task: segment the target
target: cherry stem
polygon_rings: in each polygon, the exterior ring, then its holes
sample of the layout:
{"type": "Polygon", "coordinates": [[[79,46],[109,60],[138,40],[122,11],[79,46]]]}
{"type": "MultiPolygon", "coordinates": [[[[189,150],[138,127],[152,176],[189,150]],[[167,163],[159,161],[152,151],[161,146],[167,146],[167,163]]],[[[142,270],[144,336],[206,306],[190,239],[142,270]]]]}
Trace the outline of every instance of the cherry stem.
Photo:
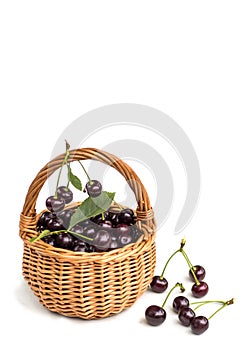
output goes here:
{"type": "Polygon", "coordinates": [[[229,305],[232,305],[234,302],[234,298],[232,298],[232,299],[226,302],[217,310],[207,319],[209,320],[214,316],[220,311],[224,308],[229,305]]]}
{"type": "Polygon", "coordinates": [[[200,283],[195,273],[194,267],[190,261],[186,253],[183,249],[184,248],[180,248],[180,251],[184,257],[190,269],[195,281],[196,285],[200,285],[200,283]]]}
{"type": "Polygon", "coordinates": [[[161,307],[164,308],[167,301],[170,295],[175,288],[180,287],[181,292],[184,292],[185,290],[185,289],[182,283],[176,283],[174,287],[172,287],[170,291],[168,293],[161,307]]]}
{"type": "Polygon", "coordinates": [[[166,269],[171,259],[179,252],[180,252],[180,249],[179,249],[175,251],[169,258],[166,263],[160,276],[161,281],[162,280],[166,269]]]}
{"type": "Polygon", "coordinates": [[[234,303],[234,298],[228,301],[216,300],[210,300],[198,302],[191,302],[191,305],[198,305],[195,309],[194,307],[194,311],[198,309],[200,307],[210,303],[217,303],[222,304],[222,306],[212,314],[209,318],[210,319],[217,313],[226,306],[231,305],[234,303]]]}
{"type": "Polygon", "coordinates": [[[223,305],[227,302],[226,301],[218,300],[206,300],[208,301],[195,302],[191,302],[191,305],[198,305],[198,306],[194,308],[194,311],[198,309],[200,307],[206,304],[211,303],[219,303],[223,305]]]}
{"type": "Polygon", "coordinates": [[[93,183],[89,175],[84,166],[81,162],[82,161],[78,161],[86,175],[90,183],[90,185],[93,183]]]}
{"type": "Polygon", "coordinates": [[[79,234],[78,234],[74,232],[69,230],[65,230],[53,231],[52,232],[48,230],[44,230],[36,237],[31,238],[29,241],[31,243],[35,242],[39,240],[44,237],[48,236],[52,234],[57,234],[66,232],[78,237],[81,239],[83,238],[89,241],[93,241],[93,238],[90,238],[86,236],[79,234]]]}
{"type": "Polygon", "coordinates": [[[69,152],[70,146],[68,142],[66,141],[65,140],[66,144],[66,151],[65,156],[64,158],[61,166],[60,169],[57,180],[55,193],[54,198],[57,199],[58,197],[58,188],[61,175],[63,166],[66,164],[70,154],[69,152]]]}

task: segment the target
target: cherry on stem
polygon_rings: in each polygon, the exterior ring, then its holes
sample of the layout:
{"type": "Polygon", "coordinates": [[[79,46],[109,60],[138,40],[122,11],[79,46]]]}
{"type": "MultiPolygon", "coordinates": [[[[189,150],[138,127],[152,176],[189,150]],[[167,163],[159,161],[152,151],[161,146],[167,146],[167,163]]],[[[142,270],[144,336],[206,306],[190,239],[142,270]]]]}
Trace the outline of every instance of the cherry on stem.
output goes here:
{"type": "Polygon", "coordinates": [[[165,271],[169,263],[174,256],[180,251],[183,246],[183,242],[184,242],[182,239],[180,249],[176,250],[168,259],[165,264],[164,267],[160,276],[154,276],[152,281],[150,285],[152,290],[157,293],[161,293],[165,291],[166,290],[168,286],[168,282],[164,277],[165,271]]]}
{"type": "Polygon", "coordinates": [[[191,322],[191,328],[193,333],[197,335],[199,335],[205,332],[209,327],[209,320],[213,317],[220,311],[226,307],[226,306],[231,305],[234,303],[234,298],[231,298],[233,299],[227,301],[213,300],[201,302],[191,303],[192,304],[199,304],[195,309],[195,310],[204,305],[210,303],[220,303],[223,305],[215,311],[209,318],[203,317],[205,316],[200,316],[194,317],[194,318],[191,322]]]}
{"type": "Polygon", "coordinates": [[[68,163],[67,162],[70,154],[69,150],[70,148],[70,147],[69,143],[65,140],[66,144],[66,150],[64,158],[61,166],[60,169],[57,180],[55,193],[54,198],[57,199],[58,197],[58,188],[61,175],[63,166],[68,163]]]}
{"type": "Polygon", "coordinates": [[[167,315],[165,310],[164,309],[164,308],[169,297],[172,292],[175,288],[180,287],[182,293],[183,291],[184,293],[185,289],[182,284],[183,283],[175,283],[177,284],[173,287],[171,289],[167,295],[161,307],[156,305],[152,305],[147,308],[145,312],[145,317],[148,323],[153,326],[157,326],[161,324],[165,321],[167,315]]]}

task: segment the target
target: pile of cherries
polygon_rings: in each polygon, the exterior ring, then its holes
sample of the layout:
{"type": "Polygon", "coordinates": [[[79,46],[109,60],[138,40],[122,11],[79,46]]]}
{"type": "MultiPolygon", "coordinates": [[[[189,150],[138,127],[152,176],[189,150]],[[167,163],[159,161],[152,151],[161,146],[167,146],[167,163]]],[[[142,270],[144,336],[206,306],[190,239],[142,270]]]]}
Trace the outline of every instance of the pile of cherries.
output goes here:
{"type": "Polygon", "coordinates": [[[86,211],[87,215],[83,215],[81,206],[73,206],[66,208],[65,206],[73,201],[73,193],[69,188],[69,183],[82,192],[82,183],[78,177],[72,173],[72,170],[68,161],[70,145],[66,142],[66,150],[62,164],[59,171],[55,192],[55,194],[47,198],[46,203],[47,211],[43,212],[37,223],[37,229],[39,236],[31,238],[30,243],[40,239],[54,247],[66,249],[76,252],[98,252],[107,251],[123,247],[129,244],[136,242],[143,234],[136,224],[136,217],[132,209],[128,208],[122,208],[115,202],[116,206],[111,207],[115,193],[102,192],[102,184],[97,180],[92,180],[81,162],[78,161],[89,181],[86,184],[83,191],[88,194],[88,200],[83,201],[82,204],[87,206],[86,211]],[[68,170],[68,186],[59,186],[62,169],[65,165],[68,170]],[[74,213],[77,218],[77,224],[73,217],[74,213]],[[113,197],[108,198],[108,195],[113,195],[113,197]],[[80,212],[80,218],[77,217],[80,212]]]}
{"type": "Polygon", "coordinates": [[[199,302],[194,302],[190,303],[186,297],[182,296],[177,296],[173,302],[173,310],[178,314],[178,318],[181,324],[186,327],[190,327],[194,334],[199,335],[205,332],[209,327],[209,320],[225,307],[234,303],[234,299],[226,301],[214,300],[210,300],[199,302]],[[201,315],[197,317],[195,311],[200,307],[211,303],[216,303],[221,304],[221,307],[214,312],[209,318],[201,315]],[[190,307],[192,305],[197,305],[194,309],[190,307]]]}
{"type": "MultiPolygon", "coordinates": [[[[186,327],[190,326],[193,333],[199,335],[205,332],[209,327],[209,320],[221,310],[225,307],[234,303],[234,299],[229,300],[229,301],[213,300],[194,302],[190,302],[185,296],[178,296],[174,299],[172,307],[174,311],[178,314],[179,322],[186,327]],[[208,318],[204,316],[196,316],[195,312],[198,308],[211,303],[218,303],[222,306],[217,310],[208,318]],[[192,305],[197,305],[194,309],[190,307],[192,305]]],[[[170,260],[179,252],[182,254],[187,262],[190,269],[189,274],[190,279],[196,283],[191,288],[192,293],[195,298],[200,298],[207,294],[208,290],[208,286],[203,280],[206,274],[205,269],[199,265],[193,266],[183,248],[186,242],[184,238],[181,242],[180,249],[174,252],[167,261],[160,276],[154,276],[150,286],[152,291],[159,293],[164,292],[168,287],[168,281],[163,276],[170,260]]],[[[153,326],[157,326],[161,324],[165,321],[167,315],[165,308],[166,303],[170,295],[175,288],[180,287],[181,292],[186,291],[181,282],[177,284],[170,290],[161,306],[156,305],[152,305],[147,308],[145,312],[145,317],[148,323],[153,326]]]]}
{"type": "Polygon", "coordinates": [[[128,208],[120,210],[116,207],[112,207],[107,211],[83,221],[68,229],[71,218],[78,207],[66,209],[62,206],[57,205],[63,199],[67,205],[69,202],[69,197],[72,201],[72,193],[70,189],[65,190],[65,187],[58,187],[58,199],[55,200],[54,197],[49,197],[46,202],[47,207],[49,211],[46,211],[42,214],[37,223],[37,231],[41,233],[47,230],[49,234],[42,238],[43,241],[55,247],[67,249],[76,252],[86,252],[107,251],[122,247],[135,242],[142,236],[142,233],[136,224],[136,218],[133,210],[128,208]],[[67,195],[64,197],[60,197],[61,193],[67,195]]]}

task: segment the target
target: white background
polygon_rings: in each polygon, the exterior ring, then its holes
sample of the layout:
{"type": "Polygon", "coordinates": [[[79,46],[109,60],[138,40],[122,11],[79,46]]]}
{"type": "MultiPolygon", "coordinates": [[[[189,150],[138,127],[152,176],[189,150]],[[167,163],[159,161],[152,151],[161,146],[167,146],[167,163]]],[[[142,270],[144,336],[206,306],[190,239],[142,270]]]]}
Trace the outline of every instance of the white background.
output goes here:
{"type": "MultiPolygon", "coordinates": [[[[249,34],[249,1],[145,1],[25,1],[8,1],[0,2],[0,65],[1,165],[1,321],[1,348],[10,349],[16,344],[22,349],[83,348],[125,349],[138,346],[144,349],[163,348],[171,346],[210,348],[213,344],[237,346],[238,339],[245,339],[248,308],[246,302],[248,267],[248,172],[249,60],[248,38],[249,34]],[[75,119],[92,109],[105,105],[120,102],[140,103],[162,110],[176,121],[188,135],[194,146],[200,162],[202,181],[200,201],[196,213],[188,227],[178,236],[173,235],[173,229],[184,201],[185,179],[179,160],[172,149],[166,162],[171,166],[175,184],[175,201],[168,222],[157,232],[157,273],[161,272],[165,259],[177,248],[183,235],[187,237],[186,250],[193,262],[204,265],[207,271],[207,281],[210,286],[209,298],[221,299],[236,298],[236,303],[213,318],[208,331],[200,337],[193,336],[189,329],[180,326],[170,307],[171,298],[167,307],[168,317],[164,324],[154,329],[144,323],[144,309],[151,304],[161,304],[164,296],[146,292],[132,308],[112,318],[95,321],[75,320],[51,313],[41,306],[25,284],[21,275],[22,242],[18,235],[18,222],[27,189],[37,172],[49,159],[55,142],[64,129],[75,119]]],[[[188,268],[179,256],[169,266],[167,277],[172,285],[180,279],[189,290],[191,286],[186,277],[188,268]]],[[[103,137],[86,146],[98,147],[112,140],[114,133],[110,128],[103,137]]],[[[207,306],[202,314],[210,315],[211,309],[207,306]]],[[[155,191],[151,187],[147,189],[153,199],[155,191]]],[[[142,181],[147,182],[146,173],[141,172],[142,181]]]]}

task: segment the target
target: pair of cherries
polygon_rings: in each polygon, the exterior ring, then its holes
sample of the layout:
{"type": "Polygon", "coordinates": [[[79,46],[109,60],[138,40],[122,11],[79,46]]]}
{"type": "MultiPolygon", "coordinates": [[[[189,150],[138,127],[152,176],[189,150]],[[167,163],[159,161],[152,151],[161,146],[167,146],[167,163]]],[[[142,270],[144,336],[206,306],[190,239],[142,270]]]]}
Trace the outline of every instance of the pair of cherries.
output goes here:
{"type": "Polygon", "coordinates": [[[182,239],[181,243],[180,248],[173,253],[169,258],[166,263],[160,276],[157,275],[153,277],[152,281],[150,285],[152,290],[157,293],[161,293],[165,291],[168,287],[168,281],[164,278],[165,271],[168,265],[171,260],[177,253],[181,253],[185,259],[189,267],[189,278],[196,283],[194,283],[191,290],[194,297],[199,298],[204,297],[208,292],[209,288],[207,283],[203,281],[206,275],[206,272],[203,266],[199,265],[193,266],[189,259],[188,255],[186,253],[183,249],[186,243],[186,239],[182,239]]]}

